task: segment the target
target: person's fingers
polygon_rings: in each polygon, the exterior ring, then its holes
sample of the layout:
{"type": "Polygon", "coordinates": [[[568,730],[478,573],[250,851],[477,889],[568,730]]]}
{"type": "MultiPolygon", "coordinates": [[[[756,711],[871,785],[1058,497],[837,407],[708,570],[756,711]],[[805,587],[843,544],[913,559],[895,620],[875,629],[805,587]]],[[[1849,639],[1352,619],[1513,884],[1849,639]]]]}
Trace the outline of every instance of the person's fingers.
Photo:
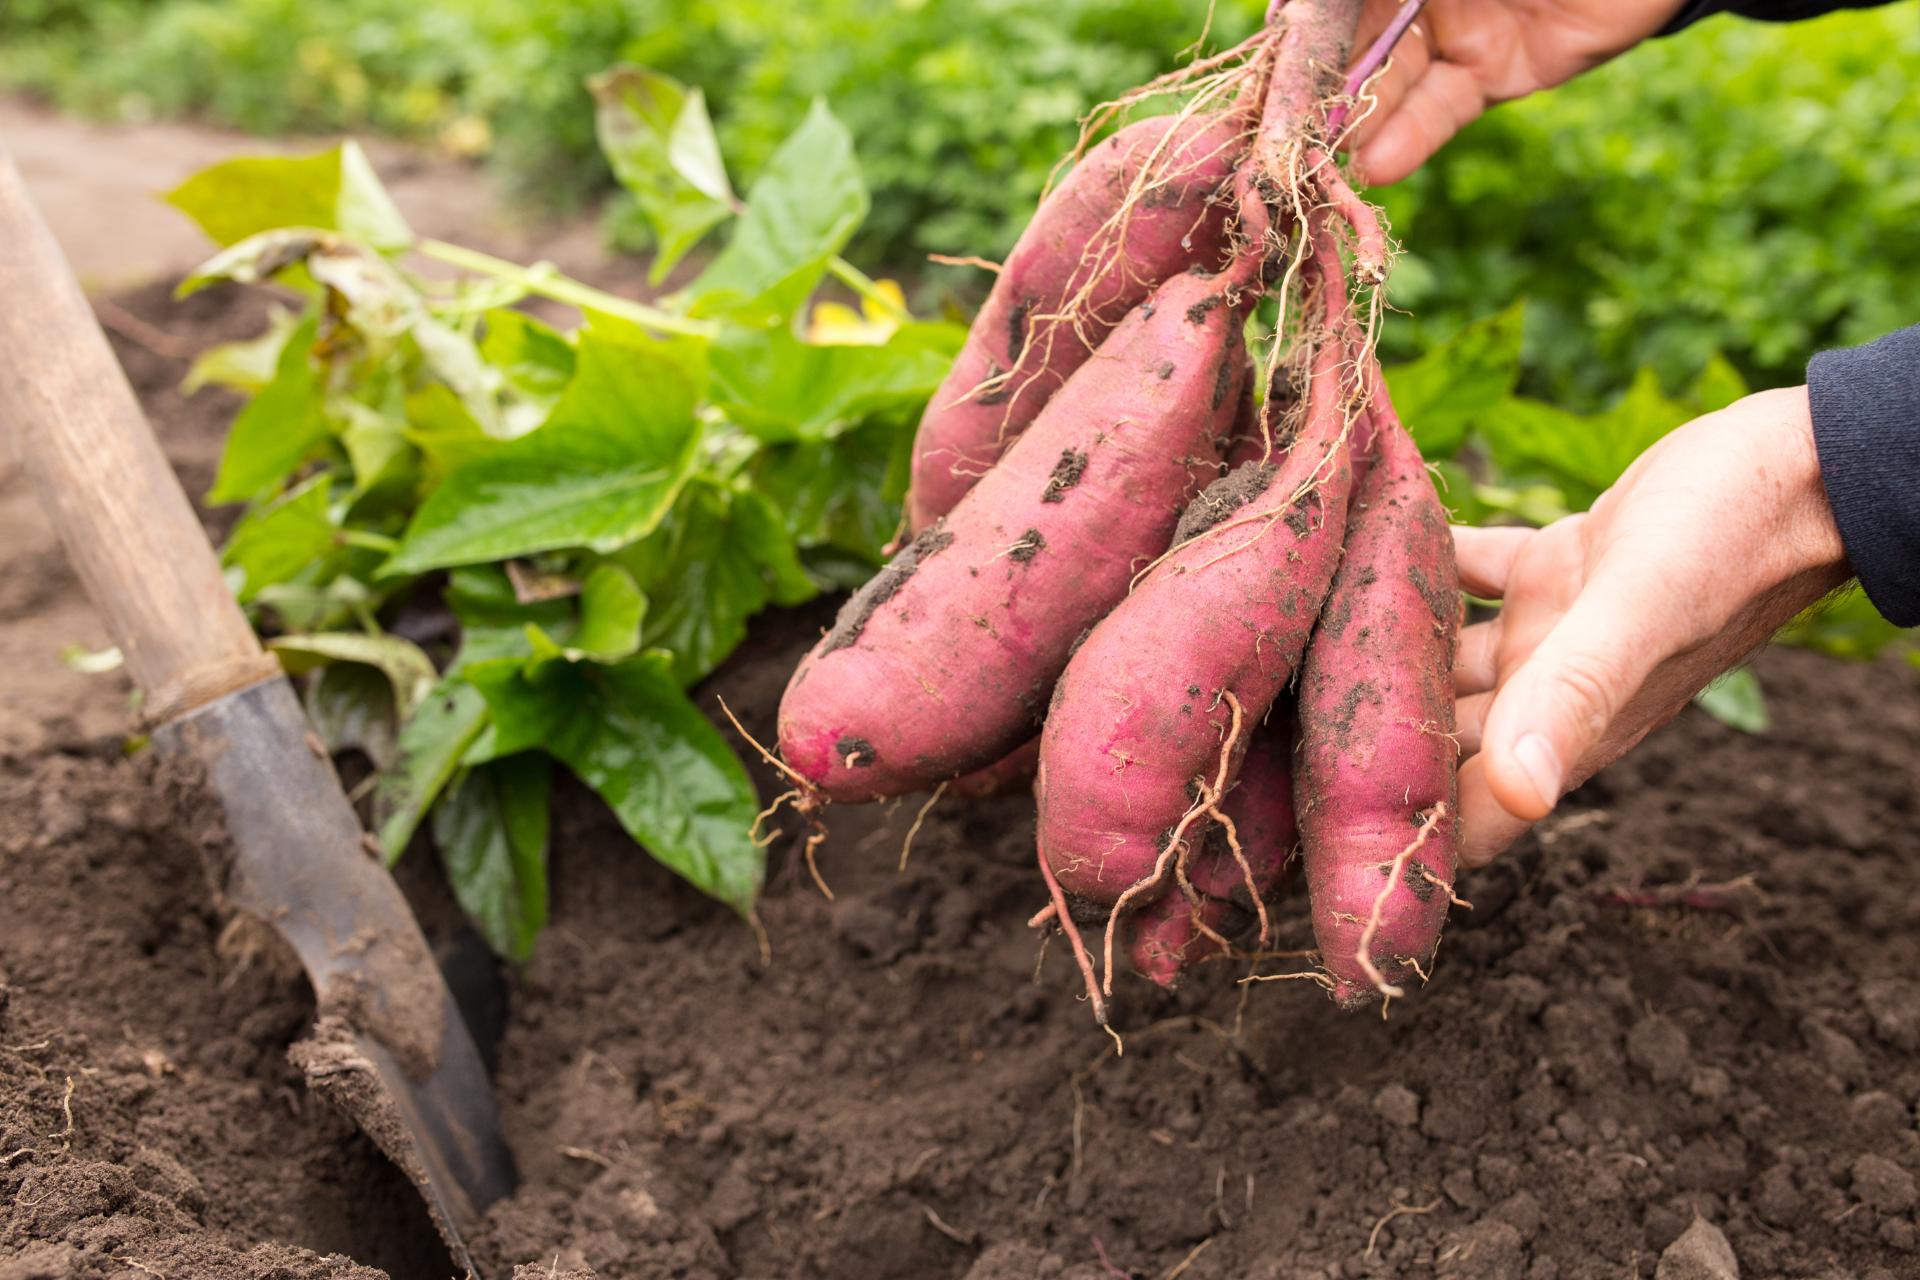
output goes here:
{"type": "MultiPolygon", "coordinates": [[[[1428,72],[1435,56],[1426,28],[1417,22],[1402,38],[1386,64],[1362,89],[1353,110],[1354,120],[1342,142],[1350,152],[1364,146],[1400,108],[1412,87],[1428,72]]],[[[1367,43],[1355,42],[1356,59],[1364,53],[1367,43]]]]}
{"type": "Polygon", "coordinates": [[[1445,61],[1435,61],[1417,81],[1412,82],[1399,106],[1382,122],[1374,136],[1354,152],[1354,165],[1362,181],[1369,184],[1392,184],[1408,176],[1486,108],[1486,98],[1478,78],[1464,67],[1445,61]]]}
{"type": "Polygon", "coordinates": [[[1458,852],[1461,866],[1475,868],[1487,865],[1523,835],[1532,824],[1507,812],[1493,797],[1486,784],[1484,756],[1465,761],[1459,773],[1460,834],[1458,852]]]}
{"type": "Polygon", "coordinates": [[[1350,52],[1349,65],[1358,60],[1364,52],[1392,21],[1400,8],[1399,0],[1365,0],[1350,52]]]}
{"type": "Polygon", "coordinates": [[[1477,527],[1456,525],[1452,527],[1460,585],[1469,594],[1488,599],[1502,599],[1516,557],[1540,531],[1530,528],[1514,526],[1477,527]]]}
{"type": "Polygon", "coordinates": [[[1458,699],[1455,710],[1455,736],[1460,748],[1461,760],[1479,754],[1482,744],[1486,717],[1494,701],[1495,695],[1489,691],[1458,699]]]}
{"type": "Polygon", "coordinates": [[[1537,821],[1551,811],[1571,781],[1571,770],[1599,743],[1620,711],[1632,700],[1651,671],[1674,650],[1646,597],[1646,583],[1628,569],[1596,572],[1561,619],[1501,685],[1495,704],[1488,713],[1480,742],[1488,792],[1508,813],[1527,822],[1537,821]]]}
{"type": "Polygon", "coordinates": [[[1484,693],[1494,688],[1497,678],[1497,659],[1502,627],[1498,615],[1494,619],[1466,627],[1460,634],[1453,673],[1454,693],[1459,697],[1484,693]]]}

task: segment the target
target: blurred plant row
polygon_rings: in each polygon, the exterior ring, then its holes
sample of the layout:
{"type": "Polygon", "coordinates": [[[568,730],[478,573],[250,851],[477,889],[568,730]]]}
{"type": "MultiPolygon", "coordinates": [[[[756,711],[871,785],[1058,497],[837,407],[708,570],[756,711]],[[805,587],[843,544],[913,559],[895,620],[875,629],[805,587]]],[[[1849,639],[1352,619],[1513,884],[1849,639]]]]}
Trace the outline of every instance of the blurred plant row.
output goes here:
{"type": "MultiPolygon", "coordinates": [[[[999,255],[1009,246],[1087,106],[1172,65],[1208,25],[1213,46],[1245,35],[1263,7],[1254,0],[889,0],[719,0],[335,0],[13,0],[0,14],[0,80],[99,113],[194,114],[264,132],[372,128],[435,140],[458,152],[487,155],[513,188],[540,200],[572,204],[613,187],[595,144],[586,77],[621,59],[652,66],[705,89],[722,145],[742,173],[757,173],[815,96],[825,97],[856,139],[875,206],[852,249],[931,289],[978,290],[979,279],[924,270],[925,253],[999,255]]],[[[1395,298],[1413,317],[1386,332],[1388,354],[1405,359],[1519,297],[1527,300],[1522,387],[1576,410],[1605,405],[1645,367],[1676,394],[1720,356],[1757,387],[1795,381],[1813,350],[1865,340],[1913,320],[1920,256],[1920,95],[1909,72],[1920,57],[1920,30],[1909,5],[1780,27],[1721,18],[1645,47],[1562,90],[1490,113],[1413,180],[1383,195],[1408,252],[1395,276],[1395,298]]],[[[641,220],[615,215],[630,241],[641,220]]]]}

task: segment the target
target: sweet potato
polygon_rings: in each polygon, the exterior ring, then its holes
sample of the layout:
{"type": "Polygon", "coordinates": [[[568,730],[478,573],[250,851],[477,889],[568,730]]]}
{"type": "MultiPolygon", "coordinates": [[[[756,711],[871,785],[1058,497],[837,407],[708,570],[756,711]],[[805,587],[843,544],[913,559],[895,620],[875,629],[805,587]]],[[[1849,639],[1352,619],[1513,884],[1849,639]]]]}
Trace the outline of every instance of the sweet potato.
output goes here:
{"type": "MultiPolygon", "coordinates": [[[[962,798],[986,798],[1031,788],[1039,759],[1039,739],[1036,735],[1001,760],[952,781],[947,794],[962,798]]],[[[1250,362],[1243,366],[1238,410],[1227,434],[1215,441],[1225,469],[1263,459],[1266,451],[1257,416],[1258,409],[1251,384],[1254,372],[1250,362]]],[[[1197,482],[1185,497],[1183,507],[1191,504],[1218,475],[1213,473],[1195,474],[1197,482]]],[[[1291,778],[1284,789],[1288,826],[1291,831],[1291,778]]]]}
{"type": "Polygon", "coordinates": [[[1037,735],[997,761],[954,779],[948,787],[948,794],[959,798],[980,799],[1006,795],[1030,789],[1038,762],[1039,741],[1037,735]]]}
{"type": "Polygon", "coordinates": [[[1006,261],[951,370],[925,411],[915,442],[908,510],[909,531],[916,533],[950,511],[1124,316],[1161,282],[1194,266],[1217,269],[1224,260],[1226,205],[1214,196],[1235,170],[1248,125],[1238,114],[1218,113],[1186,117],[1156,117],[1128,126],[1088,153],[1042,205],[1006,261]]]}
{"type": "Polygon", "coordinates": [[[1276,714],[1272,722],[1257,729],[1242,765],[1238,782],[1218,806],[1228,822],[1213,825],[1191,864],[1186,881],[1199,901],[1188,896],[1183,885],[1172,887],[1128,919],[1128,955],[1137,972],[1163,986],[1172,987],[1192,964],[1222,949],[1221,938],[1258,916],[1263,941],[1268,920],[1265,904],[1283,894],[1298,862],[1293,856],[1297,843],[1290,762],[1292,743],[1286,717],[1276,714]]]}
{"type": "Polygon", "coordinates": [[[1461,607],[1446,515],[1413,441],[1386,412],[1377,412],[1373,460],[1357,486],[1343,560],[1302,663],[1296,793],[1313,924],[1336,1001],[1349,1007],[1398,990],[1396,985],[1411,971],[1424,972],[1436,947],[1452,894],[1456,845],[1454,706],[1451,675],[1461,607]]]}
{"type": "Polygon", "coordinates": [[[1099,903],[1119,904],[1130,890],[1149,899],[1170,882],[1173,858],[1192,857],[1211,808],[1235,776],[1253,730],[1290,679],[1337,565],[1351,482],[1342,380],[1344,346],[1329,340],[1316,352],[1305,421],[1277,468],[1263,463],[1239,468],[1210,488],[1183,518],[1176,545],[1093,631],[1074,656],[1056,689],[1043,734],[1038,784],[1040,853],[1065,892],[1099,903]]]}
{"type": "Polygon", "coordinates": [[[828,799],[867,800],[920,789],[991,764],[1031,735],[1076,637],[1125,595],[1133,573],[1167,546],[1192,478],[1217,466],[1215,443],[1236,410],[1246,295],[1228,275],[1185,274],[1169,280],[1119,325],[1093,360],[1079,369],[1021,439],[946,519],[927,528],[844,607],[835,625],[802,663],[783,698],[779,720],[782,757],[828,799]]]}

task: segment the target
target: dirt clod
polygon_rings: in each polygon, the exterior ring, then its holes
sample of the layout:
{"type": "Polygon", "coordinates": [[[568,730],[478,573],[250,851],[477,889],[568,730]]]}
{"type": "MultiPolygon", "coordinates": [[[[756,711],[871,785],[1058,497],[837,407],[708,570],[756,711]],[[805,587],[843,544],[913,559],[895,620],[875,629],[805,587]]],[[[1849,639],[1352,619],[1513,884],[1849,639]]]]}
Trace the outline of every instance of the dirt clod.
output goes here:
{"type": "Polygon", "coordinates": [[[1647,1072],[1657,1084],[1673,1084],[1686,1079],[1691,1069],[1691,1059],[1686,1033],[1668,1018],[1653,1013],[1638,1021],[1628,1034],[1626,1045],[1629,1062],[1647,1072]]]}
{"type": "Polygon", "coordinates": [[[1065,493],[1079,483],[1089,462],[1088,453],[1069,448],[1064,450],[1053,468],[1042,496],[1042,502],[1055,503],[1063,501],[1065,493]]]}
{"type": "Polygon", "coordinates": [[[1740,1270],[1734,1251],[1721,1230],[1703,1218],[1696,1217],[1686,1231],[1662,1252],[1656,1269],[1656,1280],[1739,1280],[1740,1270]]]}
{"type": "Polygon", "coordinates": [[[1855,1195],[1875,1209],[1889,1213],[1903,1213],[1912,1209],[1920,1199],[1914,1176],[1892,1160],[1876,1154],[1865,1154],[1855,1161],[1851,1169],[1851,1181],[1855,1195]]]}
{"type": "Polygon", "coordinates": [[[1209,485],[1187,508],[1176,527],[1174,545],[1178,546],[1216,526],[1267,490],[1277,472],[1273,465],[1266,463],[1249,463],[1237,468],[1209,485]]]}
{"type": "Polygon", "coordinates": [[[847,601],[840,611],[821,649],[823,655],[848,647],[856,642],[873,613],[894,597],[911,578],[921,563],[952,544],[954,536],[937,520],[897,553],[892,560],[847,601]]]}
{"type": "Polygon", "coordinates": [[[1375,1095],[1373,1105],[1374,1112],[1390,1124],[1403,1129],[1411,1129],[1418,1124],[1420,1107],[1419,1096],[1401,1084],[1389,1084],[1375,1095]]]}

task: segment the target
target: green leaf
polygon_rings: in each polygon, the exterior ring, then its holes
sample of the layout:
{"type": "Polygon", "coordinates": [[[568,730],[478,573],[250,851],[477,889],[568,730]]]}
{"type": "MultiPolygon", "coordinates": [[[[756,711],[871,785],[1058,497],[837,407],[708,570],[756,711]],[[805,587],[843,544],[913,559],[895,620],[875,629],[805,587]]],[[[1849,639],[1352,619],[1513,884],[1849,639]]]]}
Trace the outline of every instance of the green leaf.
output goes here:
{"type": "Polygon", "coordinates": [[[1722,723],[1743,733],[1758,734],[1766,732],[1770,728],[1771,720],[1759,681],[1751,668],[1740,667],[1726,673],[1695,695],[1693,701],[1705,712],[1722,723]]]}
{"type": "Polygon", "coordinates": [[[259,232],[224,249],[190,272],[175,289],[176,298],[185,298],[212,284],[227,281],[244,284],[264,283],[291,267],[301,264],[320,246],[338,244],[338,238],[326,231],[305,227],[287,227],[259,232]]]}
{"type": "Polygon", "coordinates": [[[124,654],[116,645],[98,650],[90,650],[79,644],[70,644],[62,647],[60,654],[63,664],[76,673],[84,675],[97,675],[120,669],[124,664],[124,654]]]}
{"type": "Polygon", "coordinates": [[[1721,355],[1716,354],[1709,361],[1690,390],[1689,396],[1697,413],[1703,414],[1727,407],[1748,394],[1748,387],[1745,380],[1734,366],[1721,355]]]}
{"type": "Polygon", "coordinates": [[[647,611],[648,599],[636,584],[632,574],[617,565],[609,563],[596,567],[582,585],[579,600],[579,620],[570,646],[580,654],[604,662],[620,660],[632,656],[640,647],[642,620],[647,611]]]}
{"type": "Polygon", "coordinates": [[[407,439],[420,451],[430,477],[437,480],[493,452],[502,442],[484,430],[454,392],[442,383],[432,382],[409,394],[405,400],[406,423],[403,429],[407,439]]]}
{"type": "Polygon", "coordinates": [[[316,334],[316,321],[310,316],[289,335],[279,354],[272,380],[240,411],[229,430],[213,486],[206,496],[212,504],[254,500],[278,487],[291,472],[316,453],[330,437],[325,417],[321,376],[309,358],[316,334]]]}
{"type": "MultiPolygon", "coordinates": [[[[771,446],[760,451],[752,463],[752,485],[783,515],[792,538],[803,549],[829,548],[852,556],[870,568],[883,562],[882,548],[898,530],[911,456],[912,424],[902,421],[878,420],[821,443],[771,446]]],[[[866,577],[864,572],[852,585],[857,587],[866,577]]]]}
{"type": "Polygon", "coordinates": [[[578,546],[608,553],[656,528],[693,468],[701,428],[694,413],[699,391],[686,369],[655,346],[627,345],[588,331],[582,336],[577,373],[549,420],[531,434],[503,445],[450,475],[422,504],[389,568],[396,572],[423,572],[435,568],[507,559],[553,549],[578,546]]]}
{"type": "Polygon", "coordinates": [[[328,150],[304,156],[243,157],[216,164],[193,175],[164,198],[196,221],[217,244],[231,245],[264,231],[290,227],[329,229],[384,251],[401,250],[411,242],[412,234],[357,144],[349,141],[328,150]]]}
{"type": "Polygon", "coordinates": [[[338,552],[295,575],[299,579],[267,585],[259,590],[252,603],[275,614],[281,628],[297,631],[317,631],[354,625],[377,610],[383,599],[358,579],[340,571],[348,555],[338,552]]]}
{"type": "Polygon", "coordinates": [[[816,100],[802,124],[777,150],[749,192],[747,205],[727,245],[689,289],[697,315],[731,314],[742,323],[770,324],[792,316],[822,277],[830,259],[842,249],[868,213],[869,198],[860,174],[849,134],[822,101],[816,100]]]}
{"type": "Polygon", "coordinates": [[[410,497],[419,477],[419,454],[409,439],[405,424],[355,400],[338,400],[329,415],[341,424],[336,434],[348,457],[353,477],[352,493],[356,510],[365,510],[359,499],[377,493],[377,500],[404,500],[410,497]]]}
{"type": "Polygon", "coordinates": [[[256,338],[221,344],[207,349],[196,358],[182,384],[182,393],[190,395],[205,385],[222,385],[253,394],[259,392],[272,381],[278,369],[282,353],[300,326],[300,316],[277,305],[271,309],[268,329],[256,338]]]}
{"type": "Polygon", "coordinates": [[[1525,304],[1518,301],[1501,312],[1463,326],[1448,340],[1427,350],[1420,358],[1385,370],[1388,387],[1399,416],[1429,460],[1450,457],[1474,427],[1512,394],[1519,373],[1525,304]]]}
{"type": "Polygon", "coordinates": [[[1508,475],[1545,473],[1564,482],[1569,503],[1584,510],[1645,450],[1670,431],[1696,416],[1691,406],[1668,399],[1661,392],[1654,371],[1644,368],[1614,407],[1586,418],[1540,402],[1514,397],[1482,422],[1481,431],[1499,468],[1508,475]]]}
{"type": "Polygon", "coordinates": [[[468,676],[484,695],[497,725],[496,748],[503,754],[538,747],[563,762],[607,802],[626,830],[658,860],[699,888],[744,913],[750,910],[764,875],[764,854],[748,835],[758,807],[753,786],[737,757],[681,690],[667,655],[650,651],[616,664],[546,662],[529,674],[524,663],[509,658],[468,667],[468,676]]]}
{"type": "Polygon", "coordinates": [[[308,718],[330,753],[358,749],[379,769],[388,766],[394,757],[398,724],[393,687],[385,672],[356,662],[344,662],[326,666],[315,673],[307,688],[305,701],[308,718]]]}
{"type": "Polygon", "coordinates": [[[229,581],[242,604],[254,600],[265,587],[289,580],[336,549],[338,529],[330,513],[330,476],[321,472],[270,503],[250,509],[235,526],[223,548],[220,561],[225,568],[238,571],[238,582],[229,581]]]}
{"type": "Polygon", "coordinates": [[[447,878],[456,898],[497,953],[518,963],[527,959],[548,916],[548,868],[550,768],[545,756],[530,752],[465,770],[453,781],[433,815],[433,830],[447,878]]]}
{"type": "Polygon", "coordinates": [[[596,102],[596,126],[601,147],[622,186],[629,191],[654,232],[657,244],[650,277],[656,284],[712,228],[732,215],[735,201],[701,90],[690,90],[669,77],[644,68],[622,64],[588,81],[596,102]]]}
{"type": "MultiPolygon", "coordinates": [[[[358,335],[366,349],[365,357],[378,368],[402,350],[402,340],[410,338],[428,368],[452,389],[484,430],[501,435],[496,393],[500,376],[487,365],[471,338],[436,319],[425,300],[408,278],[382,257],[330,233],[297,229],[263,233],[233,246],[197,270],[177,290],[183,296],[219,278],[248,283],[266,280],[299,262],[310,278],[326,290],[328,319],[358,335]]],[[[329,328],[329,346],[345,345],[329,328]]]]}
{"type": "Polygon", "coordinates": [[[381,771],[372,796],[373,823],[385,862],[390,866],[402,856],[413,834],[438,795],[456,771],[464,754],[488,725],[488,703],[464,678],[449,674],[438,681],[400,726],[393,763],[381,771]]]}
{"type": "Polygon", "coordinates": [[[385,674],[393,687],[396,708],[403,718],[410,716],[439,678],[431,661],[416,643],[391,633],[374,635],[344,632],[275,636],[265,643],[274,652],[290,675],[301,675],[334,662],[352,662],[370,666],[385,674]]]}
{"type": "Polygon", "coordinates": [[[712,671],[745,638],[748,620],[771,602],[791,604],[811,598],[818,590],[799,563],[793,543],[778,511],[759,494],[697,483],[685,492],[668,521],[651,536],[619,555],[619,563],[632,570],[650,604],[643,633],[645,644],[671,652],[677,680],[689,686],[712,671]]]}
{"type": "Polygon", "coordinates": [[[824,440],[883,410],[920,407],[939,386],[966,335],[957,325],[916,322],[903,325],[882,346],[813,345],[799,341],[785,328],[762,330],[729,329],[712,352],[713,397],[729,417],[765,441],[824,440]]]}
{"type": "Polygon", "coordinates": [[[532,401],[548,406],[557,401],[574,375],[576,363],[575,350],[565,336],[526,313],[510,309],[495,309],[484,313],[484,334],[479,349],[485,361],[501,373],[510,388],[532,401]]]}
{"type": "Polygon", "coordinates": [[[468,664],[504,657],[526,658],[532,652],[528,636],[528,627],[570,638],[574,621],[574,605],[567,599],[521,602],[505,572],[497,565],[460,567],[452,571],[444,598],[462,624],[461,648],[449,672],[461,671],[468,664]]]}

